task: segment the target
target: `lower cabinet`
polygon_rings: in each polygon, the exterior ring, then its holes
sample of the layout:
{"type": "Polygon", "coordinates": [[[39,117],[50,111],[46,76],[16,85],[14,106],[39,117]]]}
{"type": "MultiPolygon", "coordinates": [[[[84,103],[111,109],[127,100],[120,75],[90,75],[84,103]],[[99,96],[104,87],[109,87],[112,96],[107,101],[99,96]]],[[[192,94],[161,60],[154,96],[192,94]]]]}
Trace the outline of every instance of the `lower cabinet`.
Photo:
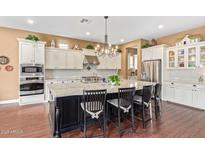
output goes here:
{"type": "Polygon", "coordinates": [[[70,129],[74,129],[78,127],[80,120],[80,114],[79,109],[80,97],[76,97],[75,96],[71,97],[66,97],[61,99],[62,110],[61,114],[62,113],[61,129],[64,130],[70,129]]]}
{"type": "Polygon", "coordinates": [[[165,83],[164,85],[163,83],[163,95],[162,99],[166,101],[168,101],[180,104],[185,105],[202,109],[205,109],[205,87],[200,87],[200,89],[197,85],[185,84],[169,83],[165,83]]]}

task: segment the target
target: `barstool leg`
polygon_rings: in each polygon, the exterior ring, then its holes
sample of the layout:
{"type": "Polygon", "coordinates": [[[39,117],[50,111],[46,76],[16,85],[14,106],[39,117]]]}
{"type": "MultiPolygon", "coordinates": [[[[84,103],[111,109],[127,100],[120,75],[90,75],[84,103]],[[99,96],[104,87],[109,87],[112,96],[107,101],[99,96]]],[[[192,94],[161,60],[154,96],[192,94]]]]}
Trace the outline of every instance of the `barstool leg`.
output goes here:
{"type": "Polygon", "coordinates": [[[152,105],[151,102],[149,107],[150,113],[150,117],[152,121],[152,105]]]}
{"type": "Polygon", "coordinates": [[[86,130],[87,132],[86,128],[87,130],[86,125],[86,114],[84,110],[84,135],[85,139],[87,136],[86,135],[86,130]]]}
{"type": "Polygon", "coordinates": [[[134,116],[134,112],[133,103],[132,106],[131,111],[132,123],[132,131],[134,134],[135,127],[134,116]]]}
{"type": "Polygon", "coordinates": [[[143,128],[145,128],[145,119],[144,106],[142,108],[142,114],[141,112],[142,118],[143,128]]]}
{"type": "Polygon", "coordinates": [[[103,115],[103,135],[104,139],[106,136],[106,127],[107,122],[106,118],[107,120],[105,110],[104,108],[103,115]]]}
{"type": "Polygon", "coordinates": [[[121,121],[120,112],[120,108],[118,106],[118,129],[120,137],[121,137],[121,121]]]}

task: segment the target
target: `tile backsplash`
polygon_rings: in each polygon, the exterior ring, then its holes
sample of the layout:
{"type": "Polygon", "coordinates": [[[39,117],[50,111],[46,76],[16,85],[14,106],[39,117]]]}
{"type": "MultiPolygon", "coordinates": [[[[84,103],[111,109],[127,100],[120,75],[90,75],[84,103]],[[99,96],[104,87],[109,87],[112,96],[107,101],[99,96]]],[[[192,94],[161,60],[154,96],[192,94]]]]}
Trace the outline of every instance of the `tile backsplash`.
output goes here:
{"type": "Polygon", "coordinates": [[[205,69],[201,69],[197,68],[198,69],[180,69],[166,70],[165,76],[165,80],[179,80],[194,81],[198,81],[199,76],[204,75],[205,75],[205,69]]]}
{"type": "Polygon", "coordinates": [[[65,69],[59,70],[46,70],[46,79],[55,78],[76,78],[74,77],[78,78],[84,76],[91,76],[96,75],[104,77],[108,77],[109,76],[117,73],[117,70],[116,69],[112,70],[102,70],[96,69],[96,66],[94,65],[86,65],[85,64],[84,69],[80,70],[63,70],[65,69]]]}

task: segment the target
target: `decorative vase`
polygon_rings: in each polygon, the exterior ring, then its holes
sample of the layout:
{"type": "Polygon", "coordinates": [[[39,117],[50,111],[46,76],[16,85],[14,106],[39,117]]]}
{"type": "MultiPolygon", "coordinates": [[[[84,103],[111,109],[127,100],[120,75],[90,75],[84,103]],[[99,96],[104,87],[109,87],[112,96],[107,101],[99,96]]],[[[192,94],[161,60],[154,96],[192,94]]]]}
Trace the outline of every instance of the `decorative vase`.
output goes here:
{"type": "Polygon", "coordinates": [[[55,41],[53,39],[51,42],[51,47],[53,47],[54,49],[55,45],[55,41]]]}

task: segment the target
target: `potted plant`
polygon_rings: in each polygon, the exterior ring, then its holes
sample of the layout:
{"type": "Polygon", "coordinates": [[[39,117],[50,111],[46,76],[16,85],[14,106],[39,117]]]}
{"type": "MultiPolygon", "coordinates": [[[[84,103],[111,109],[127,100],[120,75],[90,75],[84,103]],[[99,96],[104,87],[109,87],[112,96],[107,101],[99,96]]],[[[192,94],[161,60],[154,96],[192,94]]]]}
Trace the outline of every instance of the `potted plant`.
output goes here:
{"type": "Polygon", "coordinates": [[[108,77],[109,84],[110,82],[111,84],[112,85],[116,85],[114,86],[120,85],[120,77],[117,75],[112,75],[108,77]]]}
{"type": "Polygon", "coordinates": [[[143,45],[142,44],[142,49],[151,47],[153,46],[147,43],[143,45]]]}
{"type": "Polygon", "coordinates": [[[29,34],[26,38],[26,39],[34,41],[39,41],[39,38],[37,36],[29,34]]]}
{"type": "Polygon", "coordinates": [[[95,49],[93,45],[89,44],[86,46],[86,49],[94,50],[95,49]]]}

